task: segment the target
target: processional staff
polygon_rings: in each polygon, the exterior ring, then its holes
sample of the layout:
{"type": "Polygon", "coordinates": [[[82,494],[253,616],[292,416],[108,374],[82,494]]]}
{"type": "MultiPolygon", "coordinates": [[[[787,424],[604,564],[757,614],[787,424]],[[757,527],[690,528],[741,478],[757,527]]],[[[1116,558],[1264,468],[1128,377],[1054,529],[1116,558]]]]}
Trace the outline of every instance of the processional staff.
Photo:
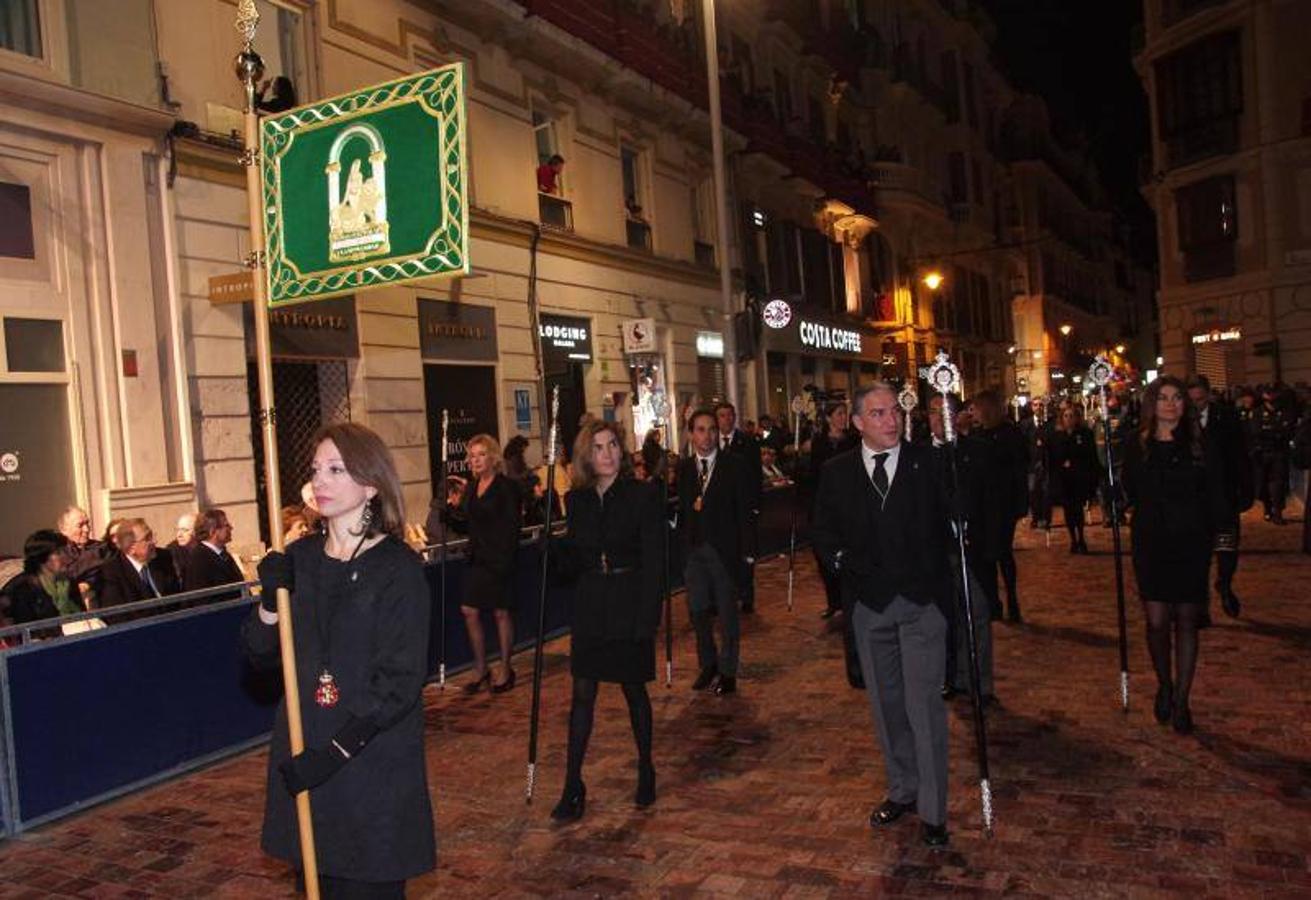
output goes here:
{"type": "MultiPolygon", "coordinates": [[[[251,253],[246,264],[251,271],[258,385],[271,549],[279,553],[284,550],[284,536],[279,513],[281,498],[273,385],[270,328],[266,304],[264,212],[260,146],[260,129],[256,97],[257,86],[264,73],[263,61],[253,47],[260,16],[254,0],[239,0],[235,25],[242,38],[242,48],[234,60],[235,73],[243,86],[245,100],[244,121],[244,150],[240,159],[245,168],[251,253]]],[[[284,588],[277,588],[276,602],[290,754],[293,758],[304,752],[305,746],[296,662],[290,593],[284,588]]],[[[318,900],[320,893],[317,861],[309,794],[306,789],[295,796],[303,872],[308,900],[318,900]]]]}
{"type": "MultiPolygon", "coordinates": [[[[443,517],[441,523],[440,614],[439,663],[439,687],[444,690],[446,683],[446,620],[447,586],[448,528],[447,517],[443,517]]],[[[448,488],[447,482],[448,474],[448,435],[449,417],[447,408],[443,408],[441,416],[440,481],[441,502],[445,505],[448,488]]]]}
{"type": "MultiPolygon", "coordinates": [[[[667,482],[658,485],[661,509],[661,517],[663,536],[663,549],[662,588],[665,624],[666,688],[672,688],[673,676],[673,631],[674,625],[672,617],[671,536],[671,526],[668,517],[667,482]]],[[[671,440],[670,404],[665,391],[652,392],[650,402],[651,410],[656,423],[662,426],[662,448],[665,453],[665,465],[667,466],[671,440]]]]}
{"type": "Polygon", "coordinates": [[[541,542],[541,570],[538,617],[533,673],[533,682],[528,753],[526,792],[526,802],[531,803],[534,789],[537,758],[544,643],[545,638],[546,604],[548,584],[548,561],[553,510],[555,502],[554,491],[559,402],[559,386],[555,385],[552,391],[547,456],[547,482],[545,496],[546,503],[541,542]]]}
{"type": "MultiPolygon", "coordinates": [[[[788,562],[788,576],[786,606],[789,612],[793,610],[796,539],[798,513],[797,508],[800,501],[800,478],[794,478],[793,483],[788,562]]],[[[814,409],[813,399],[809,395],[799,394],[792,398],[790,405],[794,421],[794,463],[799,465],[800,449],[801,417],[804,412],[813,417],[814,409]]]]}
{"type": "Polygon", "coordinates": [[[1117,603],[1119,652],[1120,662],[1120,693],[1123,712],[1127,713],[1129,709],[1129,680],[1125,589],[1121,546],[1119,483],[1115,473],[1112,427],[1107,399],[1107,387],[1113,375],[1113,366],[1104,355],[1096,358],[1089,368],[1087,378],[1099,394],[1102,408],[1102,420],[1105,443],[1117,603]]]}
{"type": "Polygon", "coordinates": [[[912,414],[918,405],[918,397],[913,385],[908,380],[896,399],[903,413],[904,427],[904,439],[908,442],[912,441],[913,435],[912,414]]]}
{"type": "Polygon", "coordinates": [[[985,833],[991,836],[993,829],[993,810],[989,771],[986,726],[983,708],[982,685],[969,570],[966,554],[966,519],[960,499],[960,481],[957,462],[957,439],[951,402],[953,389],[959,384],[959,371],[944,351],[939,351],[934,362],[925,373],[928,382],[943,397],[942,415],[951,491],[951,514],[956,537],[968,646],[972,704],[977,750],[982,817],[985,833]]]}

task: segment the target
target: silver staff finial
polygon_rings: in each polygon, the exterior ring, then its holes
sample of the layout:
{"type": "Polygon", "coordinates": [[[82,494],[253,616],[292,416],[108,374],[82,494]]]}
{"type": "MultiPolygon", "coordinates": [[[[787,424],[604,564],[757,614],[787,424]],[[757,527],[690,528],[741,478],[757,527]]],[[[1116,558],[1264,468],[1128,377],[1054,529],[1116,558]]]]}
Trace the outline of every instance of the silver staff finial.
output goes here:
{"type": "Polygon", "coordinates": [[[904,428],[904,436],[907,441],[912,440],[912,413],[918,405],[918,397],[913,385],[908,381],[897,396],[897,403],[903,412],[904,428]]]}
{"type": "Polygon", "coordinates": [[[959,369],[953,364],[945,351],[940,350],[936,356],[933,364],[926,369],[925,377],[931,386],[939,392],[943,399],[942,411],[944,431],[944,439],[949,443],[954,442],[956,436],[955,429],[955,410],[951,409],[950,395],[959,383],[959,369]]]}
{"type": "Polygon", "coordinates": [[[247,48],[252,45],[259,22],[260,16],[254,0],[239,0],[235,25],[236,29],[241,36],[247,48]]]}
{"type": "Polygon", "coordinates": [[[549,430],[549,446],[547,452],[547,466],[554,466],[556,459],[556,449],[558,430],[559,392],[559,385],[553,387],[550,413],[552,418],[549,430]]]}
{"type": "Polygon", "coordinates": [[[1107,387],[1113,375],[1113,366],[1106,356],[1098,355],[1089,368],[1087,376],[1088,381],[1097,389],[1103,389],[1107,387]]]}

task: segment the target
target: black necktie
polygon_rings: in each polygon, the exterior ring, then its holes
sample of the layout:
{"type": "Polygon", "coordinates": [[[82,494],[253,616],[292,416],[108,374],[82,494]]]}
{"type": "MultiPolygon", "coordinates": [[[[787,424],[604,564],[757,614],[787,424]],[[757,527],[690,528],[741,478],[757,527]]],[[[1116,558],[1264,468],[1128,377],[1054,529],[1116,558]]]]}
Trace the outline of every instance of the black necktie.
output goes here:
{"type": "Polygon", "coordinates": [[[148,566],[142,568],[140,573],[143,586],[146,594],[148,598],[158,597],[159,595],[149,571],[148,566]]]}
{"type": "Polygon", "coordinates": [[[874,487],[881,499],[885,498],[888,491],[889,485],[888,475],[884,465],[889,454],[886,452],[874,454],[875,467],[871,476],[871,480],[874,487]]]}

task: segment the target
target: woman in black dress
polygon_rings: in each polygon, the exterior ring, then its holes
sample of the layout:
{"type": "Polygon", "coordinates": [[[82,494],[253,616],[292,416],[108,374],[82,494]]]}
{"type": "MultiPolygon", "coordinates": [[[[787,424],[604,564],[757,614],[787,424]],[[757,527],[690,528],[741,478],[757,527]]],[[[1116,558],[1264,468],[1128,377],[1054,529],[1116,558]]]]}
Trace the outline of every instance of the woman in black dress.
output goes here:
{"type": "Polygon", "coordinates": [[[557,821],[577,820],[584,814],[586,790],[582,778],[582,767],[591,731],[599,682],[619,683],[628,705],[638,756],[637,806],[646,807],[655,802],[655,772],[652,761],[652,708],[645,684],[655,679],[655,634],[660,622],[664,558],[660,485],[633,480],[621,425],[593,420],[582,427],[575,443],[573,489],[567,494],[568,532],[560,547],[566,567],[580,575],[573,610],[571,645],[572,700],[569,721],[567,772],[562,797],[550,815],[557,821]]]}
{"type": "Polygon", "coordinates": [[[469,536],[468,574],[461,606],[474,658],[474,680],[463,688],[466,693],[476,693],[489,683],[492,693],[501,693],[514,688],[516,678],[511,663],[513,644],[513,566],[521,524],[521,499],[518,487],[504,472],[500,444],[490,435],[478,434],[467,441],[467,459],[471,476],[469,480],[455,479],[447,498],[451,527],[469,536]],[[482,610],[493,610],[499,640],[501,669],[499,678],[493,683],[486,661],[485,636],[481,618],[482,610]]]}
{"type": "Polygon", "coordinates": [[[403,541],[404,513],[400,481],[387,447],[375,433],[356,423],[324,426],[316,437],[312,485],[326,529],[301,537],[283,553],[271,552],[260,562],[261,604],[243,626],[243,639],[253,664],[276,668],[280,657],[276,589],[292,590],[295,650],[306,750],[290,756],[285,701],[280,702],[270,744],[262,849],[298,867],[301,863],[294,795],[309,789],[323,898],[404,898],[405,880],[435,868],[435,839],[424,757],[422,689],[426,679],[431,600],[420,559],[403,541]]]}
{"type": "Polygon", "coordinates": [[[1161,724],[1170,721],[1176,731],[1184,735],[1193,729],[1189,701],[1198,652],[1198,629],[1209,600],[1208,578],[1216,525],[1228,519],[1222,467],[1212,444],[1205,441],[1181,380],[1165,375],[1152,382],[1144,393],[1139,434],[1125,442],[1124,487],[1131,516],[1131,549],[1136,580],[1147,618],[1147,640],[1158,683],[1153,713],[1161,724]]]}
{"type": "Polygon", "coordinates": [[[1092,496],[1098,481],[1099,466],[1097,460],[1093,433],[1083,422],[1079,409],[1072,404],[1066,403],[1061,407],[1057,424],[1048,441],[1048,471],[1063,508],[1066,528],[1070,535],[1070,553],[1088,553],[1084,532],[1084,507],[1092,496]]]}

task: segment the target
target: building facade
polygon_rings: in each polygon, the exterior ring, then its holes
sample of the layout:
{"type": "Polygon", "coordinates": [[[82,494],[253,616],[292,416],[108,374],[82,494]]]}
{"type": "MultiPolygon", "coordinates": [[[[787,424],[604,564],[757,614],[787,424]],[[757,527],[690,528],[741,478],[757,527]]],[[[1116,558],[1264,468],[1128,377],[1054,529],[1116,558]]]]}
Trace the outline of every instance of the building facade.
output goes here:
{"type": "MultiPolygon", "coordinates": [[[[450,410],[454,458],[474,432],[529,439],[529,460],[539,458],[542,417],[538,372],[561,391],[561,430],[567,443],[585,409],[629,424],[638,441],[652,419],[646,396],[663,389],[677,411],[724,396],[726,379],[739,380],[744,418],[782,414],[806,385],[845,393],[876,377],[909,378],[943,346],[961,363],[966,389],[1049,390],[1017,361],[1068,314],[1089,342],[1111,340],[1119,300],[1087,301],[1041,276],[1040,242],[1057,239],[1024,217],[1039,179],[1104,234],[1097,196],[1069,192],[1066,172],[1017,158],[1004,129],[1018,98],[989,61],[990,22],[965,0],[764,0],[720,4],[718,31],[731,224],[727,247],[717,245],[700,3],[661,0],[256,0],[262,19],[257,40],[275,100],[288,84],[301,104],[453,61],[466,65],[472,272],[467,277],[387,288],[274,313],[272,324],[283,502],[296,502],[318,424],[347,417],[380,431],[399,461],[411,519],[421,522],[436,485],[440,410],[450,410]],[[622,323],[650,319],[655,329],[638,353],[625,353],[622,323]],[[732,268],[735,316],[723,314],[718,266],[732,268]],[[739,358],[722,358],[726,329],[734,328],[739,358]]],[[[0,543],[4,553],[70,501],[88,506],[99,528],[113,515],[145,515],[158,530],[187,507],[220,505],[233,517],[239,546],[258,545],[265,519],[253,355],[253,313],[239,286],[248,245],[244,172],[238,164],[241,90],[232,73],[234,5],[226,0],[20,0],[8,4],[0,61],[0,221],[0,308],[6,335],[0,395],[38,414],[0,435],[0,473],[21,513],[0,543]]]]}
{"type": "Polygon", "coordinates": [[[1153,151],[1144,168],[1143,194],[1156,209],[1161,275],[1159,314],[1164,367],[1171,372],[1201,371],[1220,387],[1278,381],[1304,383],[1311,379],[1311,65],[1301,47],[1311,26],[1311,5],[1292,0],[1146,0],[1144,42],[1136,63],[1151,103],[1153,151]]]}

